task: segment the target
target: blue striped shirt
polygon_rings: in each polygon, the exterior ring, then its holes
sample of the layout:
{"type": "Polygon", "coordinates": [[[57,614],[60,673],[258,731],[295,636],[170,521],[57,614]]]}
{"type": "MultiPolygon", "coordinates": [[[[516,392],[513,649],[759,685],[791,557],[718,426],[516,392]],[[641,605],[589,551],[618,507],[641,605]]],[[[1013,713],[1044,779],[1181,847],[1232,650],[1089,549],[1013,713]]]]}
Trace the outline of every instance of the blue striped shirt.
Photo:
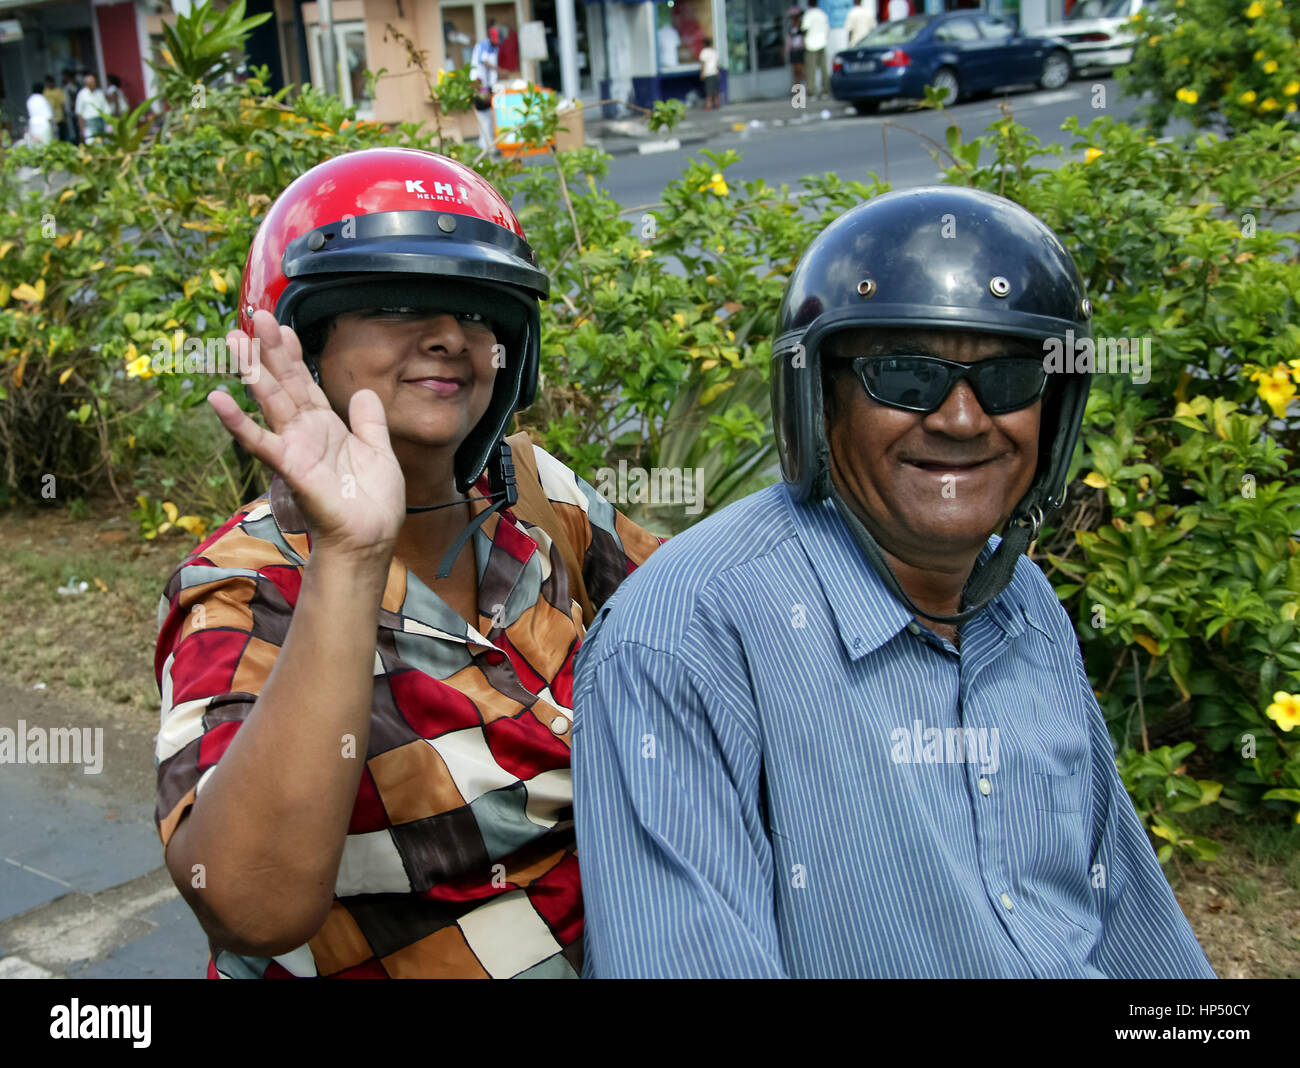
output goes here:
{"type": "Polygon", "coordinates": [[[920,625],[883,586],[830,502],[800,506],[777,484],[730,506],[667,543],[625,582],[591,628],[578,658],[573,743],[576,824],[586,912],[587,977],[1214,977],[1182,914],[1116,772],[1111,744],[1068,618],[1041,569],[1022,558],[1007,589],[962,629],[960,650],[920,625]]]}

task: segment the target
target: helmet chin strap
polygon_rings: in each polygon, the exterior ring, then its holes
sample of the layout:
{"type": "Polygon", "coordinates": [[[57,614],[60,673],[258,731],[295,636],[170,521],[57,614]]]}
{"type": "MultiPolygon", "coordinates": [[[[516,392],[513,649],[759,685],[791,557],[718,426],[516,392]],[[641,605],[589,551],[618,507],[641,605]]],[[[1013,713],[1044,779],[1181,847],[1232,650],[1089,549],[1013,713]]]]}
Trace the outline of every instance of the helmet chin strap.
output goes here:
{"type": "Polygon", "coordinates": [[[1020,556],[1026,552],[1041,523],[1041,513],[1031,508],[1033,519],[1027,522],[1013,518],[992,556],[981,565],[977,563],[968,579],[962,595],[963,610],[954,615],[934,615],[918,607],[905,591],[886,559],[883,551],[836,488],[832,486],[830,496],[864,554],[890,591],[914,614],[941,624],[961,624],[972,618],[984,609],[1010,582],[1020,556]]]}
{"type": "Polygon", "coordinates": [[[455,561],[469,539],[489,517],[503,508],[512,506],[518,502],[518,491],[510,446],[502,440],[499,444],[499,456],[496,464],[489,464],[489,487],[492,492],[488,496],[468,497],[463,500],[438,505],[422,506],[408,506],[405,510],[407,514],[421,513],[479,500],[495,501],[492,507],[481,512],[461,531],[444,556],[436,573],[437,578],[448,578],[455,561]]]}

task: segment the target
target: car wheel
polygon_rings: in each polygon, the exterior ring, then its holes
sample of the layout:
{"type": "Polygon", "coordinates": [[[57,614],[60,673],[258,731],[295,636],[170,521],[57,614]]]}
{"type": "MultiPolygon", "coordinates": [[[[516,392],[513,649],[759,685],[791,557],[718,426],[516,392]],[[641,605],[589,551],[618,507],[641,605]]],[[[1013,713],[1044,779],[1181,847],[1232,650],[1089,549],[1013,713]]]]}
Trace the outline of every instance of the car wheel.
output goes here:
{"type": "Polygon", "coordinates": [[[944,100],[945,106],[957,103],[960,98],[960,84],[956,73],[951,67],[944,67],[935,73],[931,83],[934,88],[940,90],[947,90],[947,95],[944,100]]]}
{"type": "Polygon", "coordinates": [[[852,101],[852,106],[858,115],[871,115],[877,113],[881,102],[877,99],[870,99],[868,100],[858,100],[852,101]]]}
{"type": "Polygon", "coordinates": [[[1070,80],[1072,69],[1071,60],[1067,53],[1059,49],[1050,53],[1044,61],[1038,84],[1043,89],[1054,90],[1063,87],[1070,80]]]}

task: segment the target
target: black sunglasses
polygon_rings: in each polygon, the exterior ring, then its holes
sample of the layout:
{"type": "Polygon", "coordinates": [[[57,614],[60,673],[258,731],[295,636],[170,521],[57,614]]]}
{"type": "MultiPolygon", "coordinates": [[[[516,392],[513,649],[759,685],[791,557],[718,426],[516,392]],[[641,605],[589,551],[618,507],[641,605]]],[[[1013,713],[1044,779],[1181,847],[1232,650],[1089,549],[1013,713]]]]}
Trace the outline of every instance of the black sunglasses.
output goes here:
{"type": "Polygon", "coordinates": [[[852,367],[869,395],[881,404],[910,411],[929,413],[938,410],[959,381],[969,381],[979,403],[987,415],[1005,414],[1031,405],[1044,391],[1048,377],[1040,359],[1002,355],[968,364],[924,355],[900,353],[853,358],[852,367]]]}

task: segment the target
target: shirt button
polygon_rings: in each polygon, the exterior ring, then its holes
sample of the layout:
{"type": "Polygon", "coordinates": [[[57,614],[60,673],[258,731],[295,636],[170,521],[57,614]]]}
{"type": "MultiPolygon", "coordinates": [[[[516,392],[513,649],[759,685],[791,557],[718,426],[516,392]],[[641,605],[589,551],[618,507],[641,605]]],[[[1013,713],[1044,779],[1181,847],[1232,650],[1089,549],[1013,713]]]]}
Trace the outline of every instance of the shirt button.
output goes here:
{"type": "Polygon", "coordinates": [[[492,666],[498,666],[506,659],[503,653],[494,650],[485,654],[485,658],[488,664],[492,666]]]}
{"type": "Polygon", "coordinates": [[[550,729],[557,735],[563,735],[567,733],[569,729],[569,720],[562,715],[558,715],[550,722],[550,729]]]}
{"type": "Polygon", "coordinates": [[[988,796],[991,792],[991,784],[987,778],[981,778],[978,783],[980,791],[983,795],[988,796]]]}
{"type": "Polygon", "coordinates": [[[1000,899],[1005,908],[1009,911],[1013,910],[1013,904],[1012,900],[1008,894],[1004,892],[1001,895],[1000,899]]]}
{"type": "Polygon", "coordinates": [[[914,621],[907,623],[906,630],[914,636],[921,634],[921,626],[914,621]]]}

